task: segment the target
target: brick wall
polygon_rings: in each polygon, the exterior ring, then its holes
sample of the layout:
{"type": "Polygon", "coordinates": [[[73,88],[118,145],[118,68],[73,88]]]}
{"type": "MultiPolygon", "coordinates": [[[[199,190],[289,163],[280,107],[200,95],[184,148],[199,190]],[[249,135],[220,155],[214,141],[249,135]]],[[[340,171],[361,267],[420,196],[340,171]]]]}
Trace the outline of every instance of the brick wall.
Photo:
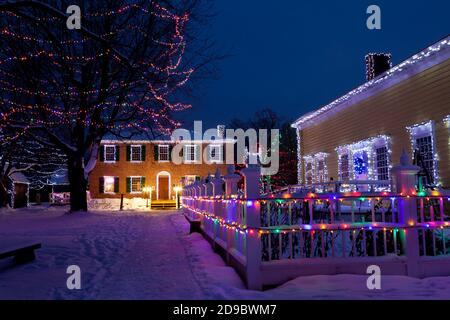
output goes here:
{"type": "MultiPolygon", "coordinates": [[[[141,193],[131,193],[127,192],[127,177],[134,176],[141,176],[145,177],[145,187],[153,186],[156,190],[158,173],[165,172],[169,173],[170,177],[170,194],[172,198],[176,195],[172,189],[174,185],[180,185],[181,178],[188,175],[199,176],[203,178],[209,174],[214,174],[218,167],[222,175],[226,174],[226,165],[222,164],[209,164],[205,163],[185,164],[176,165],[171,162],[161,162],[155,161],[154,150],[155,144],[151,142],[129,143],[118,142],[113,144],[119,146],[119,160],[113,163],[109,163],[98,160],[94,169],[89,176],[89,189],[92,198],[120,198],[123,193],[125,198],[140,197],[146,196],[141,193]],[[145,145],[145,161],[139,162],[135,162],[127,161],[127,145],[145,145]],[[113,193],[101,193],[100,180],[105,176],[118,177],[118,191],[113,193]]],[[[154,191],[151,198],[156,199],[156,191],[154,191]]],[[[202,145],[202,151],[205,149],[206,145],[202,145]]],[[[107,143],[108,146],[114,143],[107,143]]]]}

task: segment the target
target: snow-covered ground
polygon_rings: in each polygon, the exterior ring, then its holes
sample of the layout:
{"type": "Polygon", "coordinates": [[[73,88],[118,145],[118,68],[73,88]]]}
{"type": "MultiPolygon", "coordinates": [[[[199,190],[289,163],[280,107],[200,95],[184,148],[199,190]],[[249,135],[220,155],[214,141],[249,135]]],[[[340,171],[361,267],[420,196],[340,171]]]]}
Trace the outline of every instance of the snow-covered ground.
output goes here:
{"type": "Polygon", "coordinates": [[[93,212],[73,215],[65,214],[66,208],[50,208],[35,207],[23,210],[0,210],[0,246],[13,242],[26,240],[42,242],[43,248],[38,251],[37,261],[21,266],[15,266],[8,260],[0,260],[0,299],[375,299],[450,299],[450,277],[431,278],[422,280],[400,276],[382,276],[382,290],[368,290],[366,286],[366,276],[345,275],[300,277],[277,288],[261,292],[247,290],[233,269],[225,265],[221,258],[212,251],[208,243],[198,234],[188,235],[188,226],[181,213],[165,211],[148,213],[140,212],[93,212]],[[82,274],[82,290],[68,290],[66,286],[66,267],[74,264],[80,266],[82,274]]]}

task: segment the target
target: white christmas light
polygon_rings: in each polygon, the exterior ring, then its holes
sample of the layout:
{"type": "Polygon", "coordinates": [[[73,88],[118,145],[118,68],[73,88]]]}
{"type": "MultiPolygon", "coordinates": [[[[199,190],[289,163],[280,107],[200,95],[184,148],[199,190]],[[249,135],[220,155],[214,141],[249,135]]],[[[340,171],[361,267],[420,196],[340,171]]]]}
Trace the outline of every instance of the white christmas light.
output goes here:
{"type": "Polygon", "coordinates": [[[307,114],[301,117],[291,125],[294,127],[301,128],[303,124],[304,124],[334,108],[340,106],[344,102],[378,84],[382,83],[411,66],[449,47],[450,45],[450,37],[447,38],[434,45],[427,48],[419,53],[414,55],[408,59],[390,69],[378,77],[365,83],[357,88],[349,92],[343,96],[315,111],[307,114]]]}
{"type": "Polygon", "coordinates": [[[409,133],[410,137],[410,141],[412,153],[412,157],[416,148],[416,139],[420,137],[424,137],[429,136],[431,137],[431,142],[433,158],[433,175],[434,183],[439,186],[441,183],[440,178],[438,174],[438,162],[439,158],[436,151],[435,134],[434,135],[435,130],[435,126],[434,121],[430,120],[431,121],[426,121],[421,123],[406,127],[409,133]]]}
{"type": "MultiPolygon", "coordinates": [[[[378,135],[378,136],[344,145],[335,148],[338,154],[338,173],[340,178],[341,174],[340,170],[342,158],[343,155],[348,154],[349,176],[354,180],[356,180],[356,174],[354,168],[353,160],[355,155],[362,152],[366,152],[367,156],[367,160],[368,180],[377,180],[375,173],[377,168],[375,168],[376,156],[376,148],[381,147],[386,147],[389,156],[388,161],[389,168],[392,168],[391,162],[391,158],[390,154],[392,153],[391,146],[391,138],[386,135],[378,135]]],[[[388,174],[390,180],[390,174],[389,169],[388,174]]]]}
{"type": "MultiPolygon", "coordinates": [[[[318,183],[325,182],[328,178],[328,167],[326,159],[329,155],[328,153],[320,152],[315,154],[309,155],[303,157],[304,159],[305,165],[309,163],[311,163],[312,184],[313,183],[318,183]],[[320,181],[318,165],[319,161],[323,161],[323,180],[325,181],[320,181]]],[[[306,171],[305,169],[305,173],[306,175],[306,171]]],[[[305,183],[307,182],[306,180],[305,183]]]]}

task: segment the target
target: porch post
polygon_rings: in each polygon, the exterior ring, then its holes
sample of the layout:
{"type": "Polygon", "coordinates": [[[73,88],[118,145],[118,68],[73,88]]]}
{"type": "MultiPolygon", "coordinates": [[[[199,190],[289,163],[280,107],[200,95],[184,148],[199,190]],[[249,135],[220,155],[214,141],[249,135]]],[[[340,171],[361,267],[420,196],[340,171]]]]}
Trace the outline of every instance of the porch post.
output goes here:
{"type": "Polygon", "coordinates": [[[261,268],[261,240],[259,232],[258,232],[261,225],[260,220],[260,205],[258,200],[260,196],[259,188],[259,184],[261,172],[261,168],[256,165],[249,165],[248,168],[241,170],[245,180],[245,195],[246,223],[247,227],[246,238],[246,272],[247,288],[254,290],[262,290],[263,282],[261,268]]]}
{"type": "MultiPolygon", "coordinates": [[[[405,196],[415,194],[416,190],[415,186],[416,176],[420,169],[418,166],[412,165],[410,164],[409,157],[404,150],[400,159],[400,164],[391,169],[394,185],[394,192],[401,194],[405,196]]],[[[406,230],[402,230],[400,234],[402,248],[405,252],[407,263],[407,275],[414,277],[421,277],[421,272],[419,268],[419,247],[418,230],[414,228],[406,230]]],[[[417,217],[417,199],[414,197],[409,198],[405,197],[398,197],[398,223],[402,225],[416,225],[418,220],[417,217]]]]}
{"type": "Polygon", "coordinates": [[[225,193],[226,197],[230,197],[232,195],[236,195],[237,193],[237,184],[241,178],[239,175],[234,173],[234,167],[235,166],[231,165],[227,168],[228,173],[224,176],[225,184],[225,193]]]}

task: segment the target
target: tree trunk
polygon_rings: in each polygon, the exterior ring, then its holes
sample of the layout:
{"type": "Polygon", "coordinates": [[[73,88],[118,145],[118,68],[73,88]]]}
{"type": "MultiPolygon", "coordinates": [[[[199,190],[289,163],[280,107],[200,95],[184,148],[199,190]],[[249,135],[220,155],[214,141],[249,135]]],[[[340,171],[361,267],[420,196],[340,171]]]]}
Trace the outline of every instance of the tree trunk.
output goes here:
{"type": "Polygon", "coordinates": [[[84,161],[83,157],[71,157],[68,161],[68,171],[70,187],[70,212],[87,211],[87,199],[86,195],[87,187],[87,182],[84,176],[84,161]]]}
{"type": "Polygon", "coordinates": [[[6,207],[8,203],[8,194],[6,188],[5,189],[6,183],[6,179],[3,179],[3,181],[0,181],[0,208],[2,207],[6,207]]]}

